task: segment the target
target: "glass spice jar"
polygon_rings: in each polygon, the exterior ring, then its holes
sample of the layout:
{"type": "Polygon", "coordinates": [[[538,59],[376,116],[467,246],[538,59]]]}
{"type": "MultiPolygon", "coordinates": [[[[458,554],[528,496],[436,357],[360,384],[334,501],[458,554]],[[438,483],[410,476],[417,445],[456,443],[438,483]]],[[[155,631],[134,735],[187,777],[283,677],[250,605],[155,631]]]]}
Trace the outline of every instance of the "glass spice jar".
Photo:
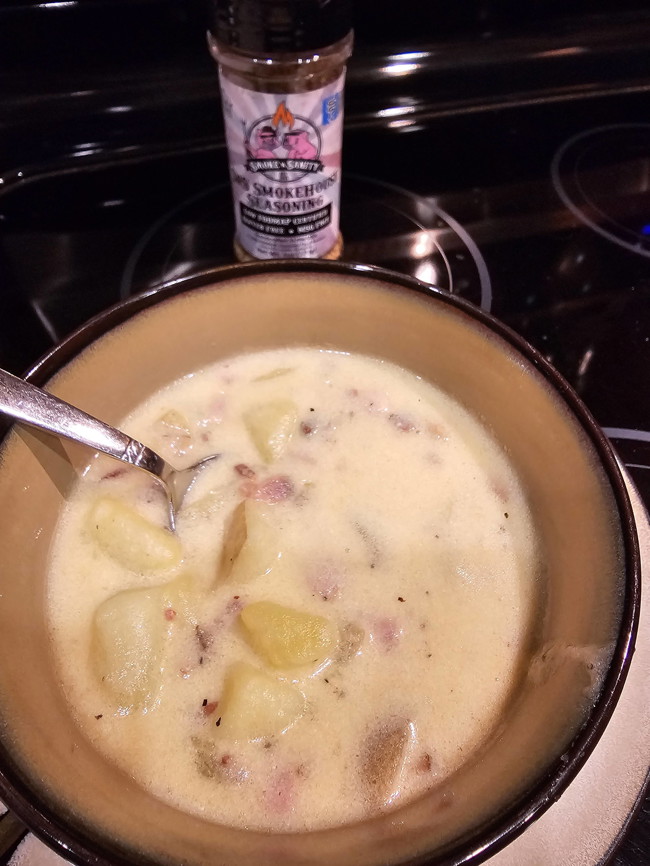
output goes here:
{"type": "Polygon", "coordinates": [[[212,0],[208,45],[218,65],[235,216],[235,254],[239,260],[289,258],[339,258],[342,248],[339,221],[344,88],[346,64],[352,49],[351,11],[348,0],[212,0]]]}

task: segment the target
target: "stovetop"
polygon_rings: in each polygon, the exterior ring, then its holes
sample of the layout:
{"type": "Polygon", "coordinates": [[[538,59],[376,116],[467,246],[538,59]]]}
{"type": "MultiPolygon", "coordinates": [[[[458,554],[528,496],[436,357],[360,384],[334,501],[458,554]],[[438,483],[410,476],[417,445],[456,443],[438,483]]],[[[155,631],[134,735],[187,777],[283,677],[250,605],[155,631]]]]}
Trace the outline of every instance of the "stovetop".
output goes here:
{"type": "MultiPolygon", "coordinates": [[[[646,505],[650,510],[650,121],[650,65],[647,52],[650,15],[628,3],[613,17],[601,3],[597,14],[587,18],[573,2],[573,17],[506,27],[502,4],[477,3],[470,32],[451,17],[444,40],[409,36],[402,21],[397,47],[376,20],[360,30],[348,78],[341,219],[345,260],[371,263],[410,274],[473,301],[506,322],[538,348],[573,385],[611,439],[646,505]],[[480,25],[482,8],[502,15],[480,25]]],[[[151,49],[136,61],[52,64],[42,53],[36,70],[23,63],[15,43],[0,78],[6,135],[0,136],[0,365],[23,373],[51,346],[106,306],[169,279],[234,261],[232,209],[215,71],[199,41],[170,58],[151,49]]],[[[648,797],[610,863],[620,866],[646,866],[650,861],[650,801],[648,797]]],[[[22,7],[13,24],[26,27],[22,7]]],[[[183,24],[195,33],[195,20],[183,24]]]]}

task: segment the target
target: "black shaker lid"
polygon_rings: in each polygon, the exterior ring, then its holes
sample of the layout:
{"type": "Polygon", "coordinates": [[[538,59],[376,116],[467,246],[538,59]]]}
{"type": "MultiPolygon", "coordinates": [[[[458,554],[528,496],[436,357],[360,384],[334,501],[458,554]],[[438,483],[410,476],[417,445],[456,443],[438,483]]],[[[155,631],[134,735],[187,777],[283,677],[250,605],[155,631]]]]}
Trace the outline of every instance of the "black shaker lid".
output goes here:
{"type": "Polygon", "coordinates": [[[351,0],[209,0],[210,30],[215,38],[228,45],[252,53],[298,52],[315,50],[339,41],[350,31],[352,24],[351,0]]]}

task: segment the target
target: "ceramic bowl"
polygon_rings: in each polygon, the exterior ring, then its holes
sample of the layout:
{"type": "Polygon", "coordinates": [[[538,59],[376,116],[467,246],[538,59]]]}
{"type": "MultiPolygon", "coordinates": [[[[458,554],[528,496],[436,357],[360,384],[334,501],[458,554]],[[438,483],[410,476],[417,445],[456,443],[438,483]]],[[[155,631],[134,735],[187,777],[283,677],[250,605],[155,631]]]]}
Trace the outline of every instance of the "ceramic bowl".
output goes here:
{"type": "Polygon", "coordinates": [[[0,456],[0,797],[47,843],[75,862],[101,864],[305,864],[478,863],[507,843],[559,797],[591,752],[613,711],[631,656],[639,604],[639,559],[633,517],[622,477],[608,442],[574,392],[542,356],[499,322],[468,303],[403,276],[365,266],[303,261],[231,266],[174,282],[118,305],[87,324],[46,356],[28,378],[110,423],[118,424],[125,414],[163,384],[233,353],[277,346],[314,345],[390,359],[447,390],[476,415],[502,445],[520,475],[533,510],[543,555],[543,594],[533,640],[538,674],[522,677],[502,719],[483,744],[447,782],[414,801],[361,822],[312,833],[271,835],[219,826],[178,811],[151,796],[95,751],[73,721],[54,667],[44,616],[44,587],[50,541],[68,491],[90,458],[85,449],[16,426],[7,433],[0,456]],[[548,646],[608,648],[608,663],[599,687],[585,698],[590,676],[580,653],[541,653],[548,646]]]}

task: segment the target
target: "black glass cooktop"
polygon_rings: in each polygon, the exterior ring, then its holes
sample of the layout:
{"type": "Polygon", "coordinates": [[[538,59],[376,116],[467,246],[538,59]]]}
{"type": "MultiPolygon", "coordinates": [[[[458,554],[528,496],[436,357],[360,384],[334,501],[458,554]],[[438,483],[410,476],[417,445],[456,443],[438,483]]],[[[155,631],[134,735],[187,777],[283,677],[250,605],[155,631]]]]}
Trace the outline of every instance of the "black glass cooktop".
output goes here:
{"type": "MultiPolygon", "coordinates": [[[[541,108],[495,114],[476,123],[442,123],[377,131],[351,128],[347,131],[342,202],[343,258],[400,270],[467,298],[507,322],[543,352],[574,385],[602,426],[611,432],[641,491],[650,496],[650,394],[646,380],[650,371],[650,125],[630,119],[644,116],[650,96],[613,100],[608,124],[588,125],[590,117],[574,116],[549,130],[541,108]],[[498,180],[492,169],[497,150],[502,166],[498,180]],[[534,159],[521,167],[522,155],[534,147],[534,159]]],[[[174,277],[234,261],[232,242],[233,225],[225,153],[219,147],[170,155],[101,161],[8,184],[0,199],[0,266],[4,292],[0,355],[5,367],[24,372],[45,350],[97,312],[127,296],[174,277]]]]}
{"type": "MultiPolygon", "coordinates": [[[[574,386],[611,439],[646,504],[650,508],[650,122],[650,72],[634,65],[622,84],[604,83],[599,73],[566,87],[552,76],[536,89],[511,80],[508,98],[494,93],[463,102],[462,88],[444,101],[435,90],[435,77],[426,77],[427,64],[440,71],[435,52],[409,51],[367,56],[362,55],[351,67],[345,138],[342,204],[343,259],[374,264],[404,272],[470,300],[506,322],[538,348],[574,386]],[[371,88],[373,77],[392,81],[384,90],[371,88]]],[[[0,185],[0,364],[17,373],[26,372],[45,351],[93,315],[121,299],[176,277],[234,261],[232,243],[233,223],[216,88],[201,77],[205,111],[213,113],[201,135],[166,134],[158,141],[145,117],[142,135],[127,146],[119,137],[121,118],[133,108],[118,87],[102,106],[115,120],[116,146],[104,135],[59,137],[59,152],[44,160],[44,143],[24,140],[27,156],[22,165],[18,138],[0,185]]],[[[650,861],[650,800],[646,800],[610,862],[620,866],[646,866],[650,861]]],[[[540,60],[539,45],[533,37],[519,46],[531,71],[540,60]]],[[[567,63],[568,39],[558,49],[557,65],[567,63]]],[[[515,52],[509,55],[510,75],[516,75],[515,52]]]]}

